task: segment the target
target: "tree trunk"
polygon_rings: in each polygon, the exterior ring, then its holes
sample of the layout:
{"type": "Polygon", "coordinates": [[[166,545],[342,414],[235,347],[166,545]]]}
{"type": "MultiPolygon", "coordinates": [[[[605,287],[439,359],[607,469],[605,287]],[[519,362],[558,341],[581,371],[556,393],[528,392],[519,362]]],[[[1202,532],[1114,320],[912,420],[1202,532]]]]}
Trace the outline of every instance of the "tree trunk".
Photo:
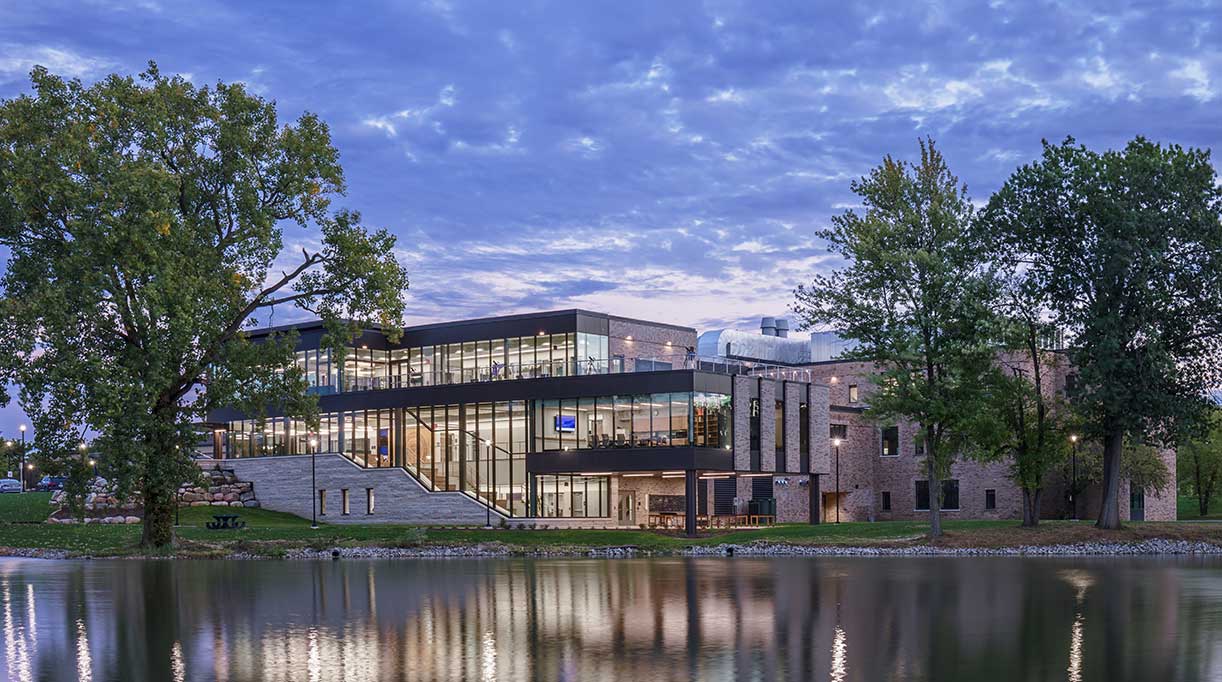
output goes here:
{"type": "Polygon", "coordinates": [[[173,524],[178,488],[181,482],[170,438],[163,438],[160,445],[150,446],[145,456],[145,468],[142,484],[142,493],[144,508],[144,517],[141,546],[145,548],[160,549],[170,547],[174,541],[174,533],[173,524]]]}
{"type": "Polygon", "coordinates": [[[1122,452],[1123,446],[1123,431],[1113,427],[1103,438],[1103,473],[1102,488],[1103,496],[1098,520],[1096,526],[1101,529],[1116,530],[1121,527],[1121,523],[1119,511],[1119,496],[1122,452]]]}
{"type": "Polygon", "coordinates": [[[937,538],[942,536],[942,531],[940,514],[941,506],[941,487],[936,465],[936,454],[933,449],[932,439],[927,434],[926,445],[929,493],[930,521],[930,538],[937,538]]]}
{"type": "Polygon", "coordinates": [[[1198,496],[1200,516],[1204,517],[1208,515],[1210,495],[1202,493],[1198,489],[1198,496]]]}
{"type": "Polygon", "coordinates": [[[141,546],[147,548],[157,549],[171,546],[174,540],[174,531],[173,526],[175,497],[172,492],[168,494],[164,491],[152,490],[146,487],[144,491],[144,519],[141,546]]]}
{"type": "Polygon", "coordinates": [[[1039,516],[1040,499],[1042,494],[1042,489],[1030,490],[1023,488],[1023,517],[1022,526],[1032,528],[1038,526],[1039,516]]]}

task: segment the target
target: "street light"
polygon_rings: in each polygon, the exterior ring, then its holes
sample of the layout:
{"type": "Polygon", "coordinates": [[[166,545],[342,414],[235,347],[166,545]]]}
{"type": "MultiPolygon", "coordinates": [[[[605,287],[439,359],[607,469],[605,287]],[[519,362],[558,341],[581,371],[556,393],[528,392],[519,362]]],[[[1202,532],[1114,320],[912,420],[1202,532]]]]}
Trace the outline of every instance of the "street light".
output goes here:
{"type": "Polygon", "coordinates": [[[840,449],[841,439],[837,437],[832,440],[835,450],[835,523],[840,523],[840,449]]]}
{"type": "Polygon", "coordinates": [[[1071,469],[1071,486],[1070,493],[1071,515],[1071,520],[1077,520],[1076,497],[1076,482],[1078,442],[1079,438],[1077,434],[1071,434],[1069,438],[1072,444],[1071,469]]]}
{"type": "MultiPolygon", "coordinates": [[[[25,446],[25,434],[27,428],[25,424],[20,424],[19,429],[21,436],[21,453],[20,455],[21,469],[24,473],[25,468],[26,447],[25,446]]],[[[20,477],[21,487],[21,492],[25,492],[26,486],[26,477],[23,472],[20,477]]]]}
{"type": "Polygon", "coordinates": [[[318,442],[317,437],[311,436],[308,441],[311,454],[311,488],[312,510],[312,520],[311,529],[318,529],[317,518],[317,507],[318,497],[316,483],[316,454],[318,442]]]}

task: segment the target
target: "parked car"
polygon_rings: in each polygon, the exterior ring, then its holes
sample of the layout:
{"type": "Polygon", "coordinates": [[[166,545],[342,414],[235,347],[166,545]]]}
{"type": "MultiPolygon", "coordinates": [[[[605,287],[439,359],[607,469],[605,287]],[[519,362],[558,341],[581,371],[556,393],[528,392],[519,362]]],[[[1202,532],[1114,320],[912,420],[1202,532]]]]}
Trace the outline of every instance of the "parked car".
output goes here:
{"type": "Polygon", "coordinates": [[[21,493],[21,484],[19,480],[11,478],[2,478],[0,481],[0,493],[21,493]]]}
{"type": "Polygon", "coordinates": [[[63,489],[67,477],[63,476],[44,476],[35,486],[35,491],[54,491],[63,489]]]}

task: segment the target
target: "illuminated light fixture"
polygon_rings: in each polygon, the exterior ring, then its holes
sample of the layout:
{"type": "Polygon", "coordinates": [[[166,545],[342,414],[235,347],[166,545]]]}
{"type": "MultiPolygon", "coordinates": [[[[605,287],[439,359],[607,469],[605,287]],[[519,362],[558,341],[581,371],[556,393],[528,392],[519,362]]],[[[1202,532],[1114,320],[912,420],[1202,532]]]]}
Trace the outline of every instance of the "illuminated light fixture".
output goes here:
{"type": "Polygon", "coordinates": [[[830,377],[829,381],[832,385],[838,383],[838,377],[834,376],[830,377]]]}
{"type": "Polygon", "coordinates": [[[87,448],[87,447],[86,443],[82,442],[78,445],[78,449],[82,451],[83,453],[87,448]]]}
{"type": "Polygon", "coordinates": [[[97,464],[96,460],[92,459],[89,460],[89,464],[90,466],[94,466],[97,464]]]}
{"type": "Polygon", "coordinates": [[[544,336],[546,335],[545,331],[539,331],[538,334],[538,336],[544,336]]]}
{"type": "Polygon", "coordinates": [[[623,477],[653,477],[657,475],[651,472],[649,473],[626,473],[620,475],[623,477]]]}
{"type": "Polygon", "coordinates": [[[731,445],[726,444],[728,445],[725,446],[725,450],[732,450],[731,445]]]}
{"type": "Polygon", "coordinates": [[[686,472],[679,470],[681,471],[663,471],[662,474],[665,475],[682,475],[686,472]]]}
{"type": "Polygon", "coordinates": [[[833,446],[838,447],[841,445],[841,439],[839,438],[833,438],[832,441],[833,446]]]}
{"type": "Polygon", "coordinates": [[[716,480],[727,479],[733,476],[729,474],[719,474],[717,475],[706,475],[700,476],[700,480],[716,480]]]}
{"type": "Polygon", "coordinates": [[[1069,436],[1069,438],[1072,443],[1076,443],[1079,437],[1075,434],[1069,436]]]}
{"type": "Polygon", "coordinates": [[[368,349],[368,345],[366,344],[361,344],[361,349],[368,349]]]}
{"type": "Polygon", "coordinates": [[[669,340],[665,342],[666,347],[667,346],[671,346],[672,344],[673,343],[669,340]]]}
{"type": "Polygon", "coordinates": [[[22,432],[24,432],[28,429],[27,428],[25,424],[21,424],[18,429],[22,432]]]}
{"type": "Polygon", "coordinates": [[[632,341],[633,340],[633,336],[631,335],[629,335],[624,338],[628,341],[632,341]]]}
{"type": "Polygon", "coordinates": [[[684,478],[686,474],[673,475],[669,475],[665,474],[661,477],[664,479],[669,479],[684,478]]]}

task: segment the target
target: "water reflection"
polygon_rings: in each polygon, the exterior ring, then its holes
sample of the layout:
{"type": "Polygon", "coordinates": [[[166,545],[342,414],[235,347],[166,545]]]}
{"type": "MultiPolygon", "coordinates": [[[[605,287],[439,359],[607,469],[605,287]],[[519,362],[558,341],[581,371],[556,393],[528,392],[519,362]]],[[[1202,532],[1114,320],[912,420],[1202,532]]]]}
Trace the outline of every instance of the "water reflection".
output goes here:
{"type": "Polygon", "coordinates": [[[49,562],[0,559],[4,662],[0,677],[9,680],[506,680],[716,680],[721,679],[924,680],[1196,680],[1222,676],[1215,651],[1222,651],[1222,564],[1208,560],[902,559],[828,559],[776,559],[327,562],[49,562]]]}

